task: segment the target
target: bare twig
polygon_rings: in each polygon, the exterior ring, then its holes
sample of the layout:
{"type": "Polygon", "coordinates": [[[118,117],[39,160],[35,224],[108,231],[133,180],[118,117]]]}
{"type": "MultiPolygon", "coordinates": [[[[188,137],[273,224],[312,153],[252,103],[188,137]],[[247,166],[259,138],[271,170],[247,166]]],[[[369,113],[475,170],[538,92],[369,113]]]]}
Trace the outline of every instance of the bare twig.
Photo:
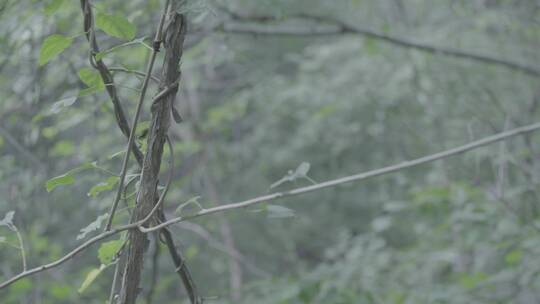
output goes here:
{"type": "Polygon", "coordinates": [[[23,271],[25,271],[27,270],[27,266],[26,253],[23,240],[21,235],[19,231],[16,226],[13,226],[13,228],[18,240],[20,252],[21,252],[21,256],[23,267],[23,271]]]}
{"type": "Polygon", "coordinates": [[[456,49],[435,46],[409,40],[368,29],[356,27],[342,21],[333,19],[326,17],[313,16],[303,14],[290,17],[293,18],[311,20],[323,25],[315,28],[296,28],[271,25],[260,26],[260,24],[253,24],[253,22],[262,23],[270,21],[276,21],[277,18],[269,16],[247,16],[235,14],[230,11],[221,8],[219,9],[230,15],[235,22],[225,22],[215,28],[214,31],[241,34],[268,35],[295,36],[327,36],[332,35],[355,34],[390,43],[401,47],[410,48],[436,55],[443,55],[453,57],[466,59],[504,67],[525,73],[525,74],[536,77],[540,77],[540,68],[508,60],[498,58],[487,55],[482,55],[456,49]],[[246,24],[246,21],[251,23],[246,24]]]}
{"type": "MultiPolygon", "coordinates": [[[[536,131],[540,129],[540,123],[536,123],[490,136],[468,144],[441,152],[391,166],[324,182],[306,187],[302,187],[283,192],[274,193],[240,202],[223,205],[214,208],[206,209],[192,216],[176,218],[154,227],[146,229],[142,229],[145,232],[150,232],[161,229],[176,223],[201,216],[242,208],[259,203],[297,195],[356,181],[367,179],[373,177],[382,175],[417,166],[438,160],[447,158],[519,135],[525,134],[536,131]]],[[[59,266],[72,258],[77,254],[96,243],[120,232],[132,229],[141,229],[140,222],[134,223],[117,227],[102,233],[88,240],[71,251],[58,260],[23,272],[15,276],[0,284],[0,289],[3,289],[21,279],[59,266]]]]}
{"type": "Polygon", "coordinates": [[[149,228],[140,227],[140,231],[147,232],[154,231],[172,224],[210,214],[227,211],[240,208],[244,208],[252,205],[282,198],[294,196],[344,184],[398,171],[442,159],[469,151],[496,142],[518,135],[535,131],[540,129],[540,123],[537,123],[504,132],[455,148],[438,153],[407,161],[395,165],[358,174],[332,180],[305,187],[302,187],[282,192],[278,192],[255,198],[240,202],[223,205],[212,208],[202,210],[195,214],[188,216],[175,218],[156,226],[149,228]]]}
{"type": "MultiPolygon", "coordinates": [[[[146,77],[147,74],[143,72],[135,70],[133,70],[121,67],[113,67],[108,69],[112,72],[121,72],[130,74],[134,74],[138,76],[145,77],[146,77]]],[[[151,79],[159,83],[160,81],[160,79],[158,77],[151,75],[151,79]]]]}

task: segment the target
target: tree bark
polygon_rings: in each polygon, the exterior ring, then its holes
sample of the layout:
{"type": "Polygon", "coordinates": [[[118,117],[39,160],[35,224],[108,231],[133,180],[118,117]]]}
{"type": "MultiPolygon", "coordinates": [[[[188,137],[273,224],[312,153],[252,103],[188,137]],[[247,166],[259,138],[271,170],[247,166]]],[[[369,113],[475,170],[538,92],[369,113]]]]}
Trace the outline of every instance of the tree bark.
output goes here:
{"type": "MultiPolygon", "coordinates": [[[[163,152],[163,148],[166,140],[170,122],[172,107],[176,94],[181,73],[179,67],[186,30],[185,16],[176,12],[175,1],[172,1],[164,31],[164,41],[165,55],[159,92],[168,91],[162,97],[155,98],[151,106],[152,118],[147,140],[147,149],[144,159],[140,187],[137,197],[137,206],[135,211],[134,222],[144,219],[154,206],[156,202],[158,180],[163,152]]],[[[135,229],[129,232],[129,244],[126,268],[123,276],[120,303],[125,304],[135,304],[140,289],[139,287],[145,252],[149,243],[147,235],[135,229]]],[[[196,293],[188,290],[192,302],[196,303],[196,293]]]]}

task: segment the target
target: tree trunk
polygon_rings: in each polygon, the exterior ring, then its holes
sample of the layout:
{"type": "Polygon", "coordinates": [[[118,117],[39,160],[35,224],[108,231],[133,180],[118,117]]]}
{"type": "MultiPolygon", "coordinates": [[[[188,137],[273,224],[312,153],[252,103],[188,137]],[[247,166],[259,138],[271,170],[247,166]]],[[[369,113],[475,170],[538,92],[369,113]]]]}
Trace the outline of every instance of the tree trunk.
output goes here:
{"type": "MultiPolygon", "coordinates": [[[[177,90],[177,86],[164,95],[155,100],[151,106],[152,118],[147,141],[147,149],[144,160],[139,191],[137,197],[137,206],[135,212],[134,221],[138,221],[146,217],[156,202],[158,179],[164,147],[170,123],[171,109],[177,90]]],[[[159,92],[177,85],[180,78],[179,62],[181,58],[186,30],[186,22],[184,16],[176,12],[175,1],[172,1],[164,31],[164,41],[165,55],[159,92]]],[[[123,277],[120,304],[135,304],[140,289],[139,285],[144,262],[143,258],[149,242],[146,235],[135,228],[129,234],[129,246],[126,267],[123,277]]],[[[192,301],[196,300],[194,294],[190,291],[190,297],[192,301]]]]}

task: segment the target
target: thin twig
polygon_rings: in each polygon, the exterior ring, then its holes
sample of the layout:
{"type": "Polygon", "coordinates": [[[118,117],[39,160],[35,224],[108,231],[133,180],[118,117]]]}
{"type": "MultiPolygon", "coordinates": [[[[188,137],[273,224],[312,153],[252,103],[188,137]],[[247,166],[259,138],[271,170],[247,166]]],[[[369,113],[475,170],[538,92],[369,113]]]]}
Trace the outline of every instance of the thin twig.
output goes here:
{"type": "Polygon", "coordinates": [[[316,29],[305,29],[291,28],[280,26],[259,26],[253,22],[263,23],[270,21],[276,21],[277,18],[270,16],[246,16],[234,14],[221,8],[219,9],[232,16],[234,20],[244,22],[226,22],[217,26],[213,31],[241,34],[293,36],[327,36],[332,35],[355,34],[387,42],[402,47],[410,48],[436,55],[441,55],[472,60],[485,63],[501,66],[525,73],[525,74],[536,77],[540,77],[540,68],[527,65],[512,61],[494,57],[487,55],[477,54],[456,49],[435,46],[409,40],[368,29],[356,27],[339,20],[324,17],[302,14],[290,17],[315,21],[327,26],[316,29]],[[246,21],[253,23],[246,25],[246,21]]]}
{"type": "Polygon", "coordinates": [[[212,208],[202,210],[195,214],[188,216],[175,218],[156,226],[149,228],[140,227],[140,230],[148,233],[176,223],[214,213],[227,211],[240,208],[244,208],[248,206],[281,198],[294,196],[352,182],[398,171],[452,156],[512,137],[521,134],[525,134],[540,129],[540,123],[537,123],[497,134],[462,146],[441,152],[391,166],[362,173],[332,180],[305,187],[302,187],[282,192],[278,192],[240,202],[223,205],[212,208]]]}
{"type": "MultiPolygon", "coordinates": [[[[465,145],[395,165],[358,174],[332,180],[306,187],[301,187],[288,191],[275,193],[255,198],[240,202],[223,205],[214,208],[206,209],[192,216],[173,219],[148,229],[144,229],[144,232],[150,232],[161,229],[173,224],[186,220],[207,215],[245,207],[259,203],[297,195],[356,181],[395,172],[453,156],[481,147],[519,135],[525,134],[536,131],[540,129],[540,123],[536,123],[493,135],[465,145]]],[[[140,222],[124,225],[102,233],[88,240],[71,251],[58,260],[23,272],[15,276],[0,284],[0,289],[3,289],[21,279],[49,269],[57,267],[72,258],[78,253],[96,243],[120,232],[132,229],[139,228],[140,222]]]]}
{"type": "Polygon", "coordinates": [[[27,269],[27,265],[26,254],[23,240],[21,235],[17,227],[13,226],[15,234],[16,234],[19,244],[19,248],[21,253],[21,257],[23,266],[23,271],[26,271],[27,269]]]}
{"type": "MultiPolygon", "coordinates": [[[[108,69],[112,72],[121,72],[130,74],[134,74],[139,76],[146,77],[147,74],[143,72],[135,70],[133,70],[121,67],[112,67],[108,69]]],[[[160,81],[160,79],[158,77],[151,75],[151,79],[154,81],[159,83],[160,81]]]]}

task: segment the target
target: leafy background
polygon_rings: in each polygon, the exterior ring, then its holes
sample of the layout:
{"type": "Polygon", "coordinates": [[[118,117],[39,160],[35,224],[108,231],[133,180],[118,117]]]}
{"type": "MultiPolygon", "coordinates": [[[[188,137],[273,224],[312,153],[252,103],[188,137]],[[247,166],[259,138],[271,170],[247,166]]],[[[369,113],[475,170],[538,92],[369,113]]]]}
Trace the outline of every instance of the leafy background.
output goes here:
{"type": "MultiPolygon", "coordinates": [[[[388,0],[219,1],[193,0],[184,7],[191,21],[177,106],[186,121],[171,128],[177,166],[166,212],[172,217],[179,205],[194,200],[205,207],[266,194],[270,187],[304,162],[309,163],[308,177],[316,182],[377,168],[432,153],[538,120],[539,79],[494,65],[420,52],[356,35],[334,35],[315,37],[244,35],[212,30],[213,26],[229,17],[218,6],[241,14],[274,16],[278,23],[298,14],[321,16],[419,42],[508,59],[531,65],[540,62],[540,7],[537,1],[485,0],[466,1],[388,0]]],[[[362,182],[279,201],[268,205],[208,217],[173,227],[174,238],[181,243],[201,293],[215,303],[538,303],[540,291],[540,229],[538,195],[540,161],[538,134],[515,138],[450,159],[362,182]],[[231,236],[241,257],[242,283],[238,290],[231,288],[231,258],[222,247],[231,236]]],[[[5,1],[0,4],[0,217],[7,215],[0,228],[0,277],[3,281],[23,269],[16,231],[22,235],[30,267],[53,261],[95,232],[112,201],[122,154],[126,141],[115,125],[113,110],[102,82],[88,62],[88,45],[82,33],[82,16],[77,1],[5,1]]],[[[1,303],[102,303],[107,299],[113,267],[106,267],[121,242],[117,238],[87,251],[61,267],[23,280],[0,292],[1,303]]],[[[94,1],[102,57],[110,66],[143,71],[151,38],[162,2],[138,1],[94,1]]],[[[157,263],[159,274],[153,297],[155,303],[167,303],[186,298],[163,247],[157,263]]],[[[133,115],[141,79],[131,73],[114,73],[125,109],[133,115]]],[[[154,248],[151,244],[142,289],[141,303],[150,286],[154,248]]],[[[279,190],[311,184],[308,178],[298,177],[275,186],[279,190]]],[[[286,26],[300,29],[304,24],[294,19],[286,26]]],[[[197,205],[188,203],[180,210],[187,213],[197,205]]],[[[129,219],[124,207],[119,220],[129,219]]]]}

